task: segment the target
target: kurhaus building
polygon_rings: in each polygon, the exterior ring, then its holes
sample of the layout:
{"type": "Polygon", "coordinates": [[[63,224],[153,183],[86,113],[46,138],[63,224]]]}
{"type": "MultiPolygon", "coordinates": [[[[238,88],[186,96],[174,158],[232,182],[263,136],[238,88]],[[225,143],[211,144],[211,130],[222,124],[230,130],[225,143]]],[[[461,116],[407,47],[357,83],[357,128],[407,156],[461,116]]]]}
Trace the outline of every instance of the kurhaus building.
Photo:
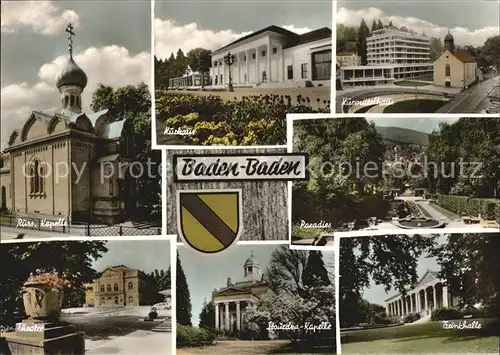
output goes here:
{"type": "Polygon", "coordinates": [[[215,308],[215,329],[224,331],[230,334],[235,334],[243,337],[250,331],[249,326],[242,317],[242,314],[246,308],[258,302],[262,296],[268,292],[269,288],[264,279],[263,271],[253,254],[245,261],[243,267],[244,275],[243,280],[233,283],[230,278],[227,278],[227,286],[213,292],[212,298],[215,308]]]}
{"type": "Polygon", "coordinates": [[[367,39],[367,65],[355,65],[341,66],[341,81],[343,87],[366,86],[374,86],[387,84],[391,84],[395,81],[407,78],[417,77],[427,75],[432,75],[433,67],[430,58],[430,42],[429,38],[410,31],[405,31],[394,28],[386,28],[373,31],[367,39]]]}
{"type": "Polygon", "coordinates": [[[59,92],[61,109],[54,113],[32,111],[21,128],[12,132],[2,155],[3,165],[0,169],[1,207],[20,217],[56,219],[63,218],[70,222],[75,221],[113,223],[133,213],[135,207],[136,183],[126,164],[134,158],[134,129],[130,121],[123,120],[119,121],[106,110],[86,113],[82,111],[82,94],[87,84],[87,76],[74,60],[72,52],[72,27],[69,25],[69,57],[56,78],[55,85],[59,92]]]}
{"type": "Polygon", "coordinates": [[[449,291],[445,280],[440,279],[436,271],[427,270],[421,279],[409,289],[404,297],[400,294],[395,295],[385,300],[386,315],[391,318],[402,318],[410,314],[418,313],[423,318],[430,318],[432,311],[437,308],[454,306],[457,302],[457,298],[452,297],[449,291]]]}
{"type": "MultiPolygon", "coordinates": [[[[332,47],[331,28],[322,28],[303,34],[298,34],[280,27],[272,25],[243,37],[211,53],[212,64],[209,81],[212,88],[225,88],[229,83],[229,71],[230,69],[233,87],[261,87],[265,88],[284,87],[303,87],[322,86],[329,87],[332,69],[332,47]],[[228,54],[232,61],[231,67],[226,63],[225,58],[228,54]]],[[[181,80],[186,86],[201,87],[201,80],[197,76],[191,80],[188,76],[181,80]]],[[[179,82],[178,78],[170,80],[173,87],[183,87],[173,83],[179,82]]]]}
{"type": "Polygon", "coordinates": [[[139,270],[130,268],[124,265],[118,265],[104,269],[96,280],[91,284],[85,285],[85,305],[92,307],[121,306],[130,306],[149,305],[154,302],[154,298],[157,294],[153,282],[149,276],[139,270]]]}

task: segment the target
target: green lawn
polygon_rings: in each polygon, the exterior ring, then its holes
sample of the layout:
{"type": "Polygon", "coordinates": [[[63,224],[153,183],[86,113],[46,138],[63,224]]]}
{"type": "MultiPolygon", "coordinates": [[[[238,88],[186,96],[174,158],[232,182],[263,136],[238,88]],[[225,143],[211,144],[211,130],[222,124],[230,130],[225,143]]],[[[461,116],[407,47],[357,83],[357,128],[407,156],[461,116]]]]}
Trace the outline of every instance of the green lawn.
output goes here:
{"type": "Polygon", "coordinates": [[[347,333],[342,339],[342,354],[360,354],[364,353],[377,354],[393,354],[442,353],[461,354],[465,353],[498,354],[500,348],[498,335],[500,322],[489,318],[483,325],[483,329],[477,330],[452,330],[442,328],[441,322],[432,322],[388,328],[364,330],[347,333]]]}
{"type": "Polygon", "coordinates": [[[417,80],[402,80],[404,81],[400,81],[394,82],[394,85],[403,86],[408,86],[412,87],[419,86],[425,86],[430,85],[430,83],[425,81],[417,80]]]}
{"type": "Polygon", "coordinates": [[[10,217],[8,216],[0,215],[0,224],[5,225],[9,225],[9,223],[16,224],[15,222],[15,218],[11,216],[10,217]]]}
{"type": "Polygon", "coordinates": [[[292,239],[298,240],[299,239],[305,239],[314,238],[320,235],[324,230],[313,228],[302,228],[298,225],[293,225],[292,228],[292,239]]]}
{"type": "Polygon", "coordinates": [[[447,102],[440,100],[420,99],[413,100],[401,101],[397,102],[392,105],[386,107],[383,112],[386,113],[434,113],[447,102]]]}

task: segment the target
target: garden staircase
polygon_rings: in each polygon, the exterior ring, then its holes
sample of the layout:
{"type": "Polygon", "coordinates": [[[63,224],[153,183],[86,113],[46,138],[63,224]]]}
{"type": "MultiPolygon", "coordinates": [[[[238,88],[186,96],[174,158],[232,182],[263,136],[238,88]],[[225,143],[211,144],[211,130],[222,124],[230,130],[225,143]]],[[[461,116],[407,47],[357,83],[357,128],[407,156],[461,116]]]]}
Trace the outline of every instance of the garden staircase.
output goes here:
{"type": "Polygon", "coordinates": [[[152,329],[152,331],[157,332],[171,332],[172,330],[171,323],[171,319],[167,319],[152,329]]]}
{"type": "Polygon", "coordinates": [[[410,324],[419,324],[429,322],[431,321],[431,314],[427,314],[423,316],[423,317],[416,321],[410,324]]]}

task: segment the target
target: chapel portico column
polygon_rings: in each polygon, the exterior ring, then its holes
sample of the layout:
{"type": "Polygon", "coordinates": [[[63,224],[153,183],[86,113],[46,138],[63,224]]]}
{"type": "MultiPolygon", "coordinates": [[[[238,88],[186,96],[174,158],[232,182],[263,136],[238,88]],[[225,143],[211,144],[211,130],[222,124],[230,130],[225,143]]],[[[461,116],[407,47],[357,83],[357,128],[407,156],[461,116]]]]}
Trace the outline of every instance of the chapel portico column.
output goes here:
{"type": "Polygon", "coordinates": [[[240,330],[241,318],[240,301],[236,301],[236,328],[238,331],[240,330]]]}
{"type": "Polygon", "coordinates": [[[225,302],[225,325],[224,329],[228,331],[230,330],[229,317],[230,316],[229,309],[229,302],[225,302]]]}
{"type": "Polygon", "coordinates": [[[215,302],[215,329],[219,330],[220,329],[219,318],[219,303],[217,302],[215,302]]]}

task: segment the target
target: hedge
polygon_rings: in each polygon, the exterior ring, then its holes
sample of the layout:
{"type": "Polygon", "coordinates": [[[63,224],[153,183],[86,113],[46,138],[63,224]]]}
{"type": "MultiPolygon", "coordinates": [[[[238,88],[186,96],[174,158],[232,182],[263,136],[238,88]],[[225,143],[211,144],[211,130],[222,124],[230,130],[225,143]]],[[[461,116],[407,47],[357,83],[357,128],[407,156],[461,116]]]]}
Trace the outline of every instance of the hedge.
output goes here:
{"type": "Polygon", "coordinates": [[[420,319],[420,314],[416,313],[411,313],[413,314],[409,314],[404,317],[404,323],[412,323],[420,319]]]}
{"type": "Polygon", "coordinates": [[[297,104],[292,104],[292,97],[285,95],[254,95],[246,96],[239,100],[224,101],[220,96],[214,95],[209,96],[186,93],[167,92],[162,90],[156,92],[157,121],[164,122],[164,126],[177,130],[194,131],[194,134],[180,137],[185,144],[208,145],[239,145],[243,146],[258,145],[281,145],[286,143],[286,115],[290,113],[330,113],[329,101],[324,100],[322,108],[315,110],[311,107],[311,99],[297,95],[297,104]]]}
{"type": "Polygon", "coordinates": [[[204,328],[200,328],[188,326],[177,324],[177,346],[182,347],[194,347],[211,345],[214,342],[215,338],[214,334],[211,331],[204,328]]]}
{"type": "Polygon", "coordinates": [[[432,321],[447,320],[459,319],[463,318],[463,314],[456,308],[452,307],[442,307],[436,309],[432,311],[431,318],[432,321]]]}
{"type": "Polygon", "coordinates": [[[437,201],[440,206],[448,210],[461,216],[467,215],[468,216],[476,216],[481,215],[484,219],[500,221],[500,200],[488,198],[473,198],[465,196],[443,195],[439,193],[437,201]]]}

